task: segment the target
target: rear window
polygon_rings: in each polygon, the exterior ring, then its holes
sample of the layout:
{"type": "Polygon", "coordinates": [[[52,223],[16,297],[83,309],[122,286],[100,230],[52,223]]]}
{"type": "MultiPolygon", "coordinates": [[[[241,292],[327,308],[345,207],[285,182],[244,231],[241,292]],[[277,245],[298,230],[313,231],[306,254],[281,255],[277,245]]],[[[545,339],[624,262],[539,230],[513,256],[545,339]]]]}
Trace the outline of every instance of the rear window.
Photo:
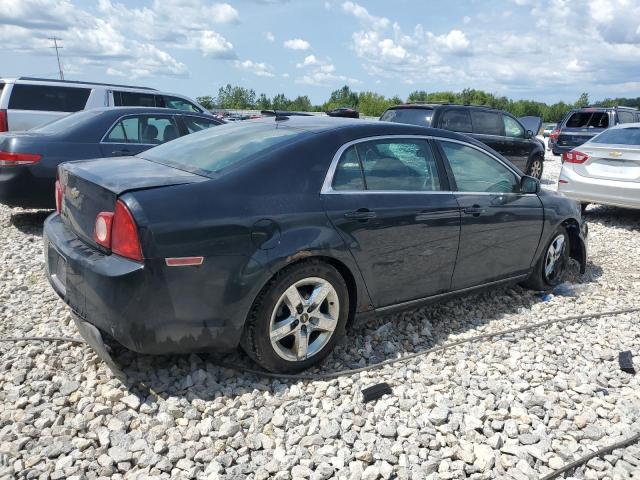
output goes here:
{"type": "Polygon", "coordinates": [[[65,87],[40,85],[20,84],[15,84],[12,90],[8,108],[22,110],[56,111],[65,112],[75,112],[84,109],[91,90],[87,88],[65,87]]]}
{"type": "Polygon", "coordinates": [[[273,148],[297,136],[310,135],[306,132],[271,123],[248,122],[227,124],[185,136],[160,146],[148,150],[138,155],[143,158],[184,170],[207,174],[214,174],[231,166],[242,163],[256,157],[273,148]]]}
{"type": "Polygon", "coordinates": [[[566,122],[565,127],[570,128],[608,128],[609,122],[608,113],[605,111],[579,111],[570,115],[566,122]]]}
{"type": "Polygon", "coordinates": [[[114,105],[117,106],[137,106],[148,107],[165,106],[163,105],[156,105],[156,95],[148,93],[117,91],[113,91],[114,105]]]}
{"type": "Polygon", "coordinates": [[[593,138],[590,142],[593,143],[607,144],[624,145],[640,145],[640,127],[630,127],[626,128],[621,128],[609,129],[593,138]]]}
{"type": "Polygon", "coordinates": [[[402,123],[430,127],[433,114],[433,109],[429,108],[397,108],[385,111],[379,120],[398,123],[402,123]]]}
{"type": "Polygon", "coordinates": [[[100,115],[101,111],[91,110],[87,110],[74,113],[35,128],[30,131],[48,134],[56,134],[68,131],[96,116],[100,115]]]}

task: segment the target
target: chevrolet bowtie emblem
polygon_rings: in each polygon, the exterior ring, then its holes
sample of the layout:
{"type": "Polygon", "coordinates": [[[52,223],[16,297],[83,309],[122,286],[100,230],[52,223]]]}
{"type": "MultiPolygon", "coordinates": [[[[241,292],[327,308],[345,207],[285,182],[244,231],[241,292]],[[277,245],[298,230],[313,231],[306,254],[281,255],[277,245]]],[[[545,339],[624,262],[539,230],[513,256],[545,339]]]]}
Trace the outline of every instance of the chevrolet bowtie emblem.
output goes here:
{"type": "Polygon", "coordinates": [[[80,195],[80,193],[78,189],[74,187],[75,188],[72,188],[70,192],[71,196],[74,200],[78,198],[80,195]]]}
{"type": "Polygon", "coordinates": [[[611,151],[609,155],[612,157],[616,157],[617,158],[621,156],[622,156],[622,152],[618,151],[611,151]]]}

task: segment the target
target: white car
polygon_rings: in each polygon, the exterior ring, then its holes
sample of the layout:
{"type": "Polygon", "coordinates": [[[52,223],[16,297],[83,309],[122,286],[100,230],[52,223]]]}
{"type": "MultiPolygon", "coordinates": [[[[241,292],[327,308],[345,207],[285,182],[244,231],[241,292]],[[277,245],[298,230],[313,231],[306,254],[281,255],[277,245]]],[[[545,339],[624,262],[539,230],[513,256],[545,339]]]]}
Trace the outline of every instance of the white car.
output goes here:
{"type": "Polygon", "coordinates": [[[585,207],[589,202],[628,208],[640,208],[640,123],[626,123],[607,129],[580,146],[568,152],[564,152],[562,158],[563,163],[558,182],[558,190],[568,197],[580,201],[585,207]]]}
{"type": "Polygon", "coordinates": [[[72,112],[99,107],[137,106],[142,107],[162,107],[201,113],[208,111],[194,100],[184,96],[163,92],[150,88],[111,84],[18,77],[20,78],[0,78],[0,132],[7,131],[27,130],[55,120],[72,112]]]}

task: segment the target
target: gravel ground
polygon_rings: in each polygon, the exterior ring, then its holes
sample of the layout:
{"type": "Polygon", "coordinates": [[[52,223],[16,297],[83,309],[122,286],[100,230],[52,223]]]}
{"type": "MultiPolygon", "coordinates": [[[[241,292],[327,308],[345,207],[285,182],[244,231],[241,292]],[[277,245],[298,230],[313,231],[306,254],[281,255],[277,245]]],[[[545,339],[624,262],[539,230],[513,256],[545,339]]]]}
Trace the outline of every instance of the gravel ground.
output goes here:
{"type": "MultiPolygon", "coordinates": [[[[34,342],[0,343],[0,475],[4,478],[80,479],[109,478],[300,478],[325,479],[426,478],[430,479],[487,478],[535,479],[574,459],[640,431],[640,377],[619,371],[617,353],[628,349],[640,356],[640,314],[626,314],[561,325],[477,344],[468,344],[398,365],[329,381],[278,381],[218,368],[210,356],[157,357],[139,356],[118,349],[117,360],[129,377],[126,384],[119,382],[89,348],[80,345],[34,342]],[[361,389],[384,380],[392,386],[393,394],[371,403],[362,403],[361,389]]],[[[400,314],[378,318],[350,330],[349,339],[321,366],[323,371],[363,366],[469,336],[556,317],[640,306],[640,214],[626,210],[592,205],[587,213],[590,224],[590,261],[586,275],[572,275],[566,289],[547,298],[519,287],[507,287],[400,314]]],[[[77,335],[67,307],[57,298],[44,278],[41,235],[44,214],[0,207],[0,336],[77,335]]],[[[633,445],[592,461],[572,474],[575,478],[598,479],[640,478],[640,445],[633,445]]],[[[544,187],[553,188],[559,169],[559,158],[549,157],[545,165],[544,187]]],[[[250,365],[242,353],[225,360],[250,365]]]]}

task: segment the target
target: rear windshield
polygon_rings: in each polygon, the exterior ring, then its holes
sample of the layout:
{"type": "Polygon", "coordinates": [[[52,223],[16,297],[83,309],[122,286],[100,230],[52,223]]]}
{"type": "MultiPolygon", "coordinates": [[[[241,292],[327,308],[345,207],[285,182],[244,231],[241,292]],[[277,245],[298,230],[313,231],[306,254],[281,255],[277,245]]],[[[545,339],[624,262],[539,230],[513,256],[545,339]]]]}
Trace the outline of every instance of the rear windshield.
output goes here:
{"type": "Polygon", "coordinates": [[[272,123],[256,122],[248,121],[228,124],[188,135],[151,149],[138,155],[142,158],[175,167],[179,169],[206,174],[213,174],[231,166],[254,158],[268,150],[296,137],[306,135],[307,132],[272,123]]]}
{"type": "Polygon", "coordinates": [[[8,109],[29,110],[71,112],[75,112],[84,109],[91,90],[86,88],[50,86],[45,85],[15,84],[11,92],[8,109]]]}
{"type": "Polygon", "coordinates": [[[620,145],[635,145],[640,146],[640,127],[630,127],[626,128],[618,128],[606,130],[592,139],[591,143],[611,144],[620,145]]]}
{"type": "Polygon", "coordinates": [[[608,113],[605,111],[581,111],[571,114],[565,125],[568,128],[608,128],[609,122],[608,113]]]}
{"type": "Polygon", "coordinates": [[[94,110],[86,110],[70,114],[41,126],[38,126],[30,131],[48,134],[56,134],[68,131],[83,123],[91,118],[98,116],[102,112],[94,110]]]}
{"type": "Polygon", "coordinates": [[[409,124],[430,127],[433,114],[433,109],[429,108],[397,108],[385,111],[379,120],[384,121],[409,124]]]}

